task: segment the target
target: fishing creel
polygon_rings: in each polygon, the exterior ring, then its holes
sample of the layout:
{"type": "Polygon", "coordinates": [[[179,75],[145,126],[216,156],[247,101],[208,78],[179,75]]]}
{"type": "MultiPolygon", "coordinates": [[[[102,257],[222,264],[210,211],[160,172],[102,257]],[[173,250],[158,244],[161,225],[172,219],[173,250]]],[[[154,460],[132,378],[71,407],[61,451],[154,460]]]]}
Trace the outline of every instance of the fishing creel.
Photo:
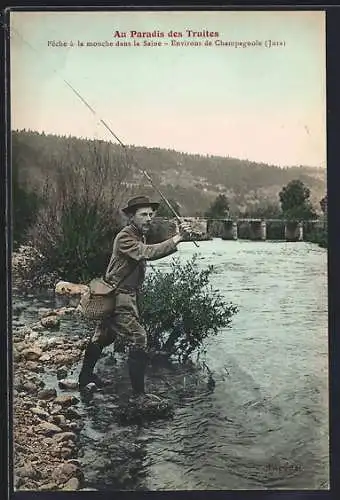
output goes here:
{"type": "Polygon", "coordinates": [[[83,294],[80,301],[81,311],[85,318],[95,320],[100,320],[114,312],[116,300],[116,289],[107,283],[101,278],[96,278],[89,283],[89,290],[83,294]]]}

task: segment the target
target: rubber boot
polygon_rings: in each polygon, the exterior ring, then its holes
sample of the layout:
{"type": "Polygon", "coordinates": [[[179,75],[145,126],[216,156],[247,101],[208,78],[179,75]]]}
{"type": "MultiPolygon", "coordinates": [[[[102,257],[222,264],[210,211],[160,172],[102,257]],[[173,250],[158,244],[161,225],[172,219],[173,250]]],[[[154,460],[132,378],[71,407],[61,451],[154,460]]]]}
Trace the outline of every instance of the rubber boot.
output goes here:
{"type": "Polygon", "coordinates": [[[133,393],[132,398],[129,399],[131,403],[143,404],[147,404],[149,405],[153,403],[159,404],[162,400],[162,399],[155,395],[145,393],[145,372],[148,358],[147,354],[144,350],[140,349],[132,349],[129,353],[128,364],[130,380],[132,388],[133,393]]]}
{"type": "Polygon", "coordinates": [[[82,367],[79,376],[79,387],[82,388],[86,387],[90,382],[95,383],[97,387],[102,387],[103,384],[99,377],[93,373],[94,368],[96,363],[100,357],[103,348],[98,344],[94,342],[90,342],[87,347],[85,351],[82,367]]]}
{"type": "Polygon", "coordinates": [[[131,349],[129,353],[128,364],[130,380],[132,388],[133,394],[136,397],[144,394],[144,389],[145,372],[147,361],[147,356],[145,352],[141,349],[131,349]]]}

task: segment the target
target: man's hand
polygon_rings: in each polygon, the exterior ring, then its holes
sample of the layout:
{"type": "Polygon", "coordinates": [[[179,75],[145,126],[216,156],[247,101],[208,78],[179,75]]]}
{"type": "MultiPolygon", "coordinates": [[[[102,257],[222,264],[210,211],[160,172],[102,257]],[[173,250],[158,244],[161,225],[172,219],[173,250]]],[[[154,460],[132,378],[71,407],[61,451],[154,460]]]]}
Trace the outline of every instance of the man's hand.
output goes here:
{"type": "Polygon", "coordinates": [[[190,223],[183,220],[180,224],[176,223],[176,235],[173,237],[174,241],[176,244],[183,240],[185,237],[185,235],[191,232],[191,227],[190,223]]]}

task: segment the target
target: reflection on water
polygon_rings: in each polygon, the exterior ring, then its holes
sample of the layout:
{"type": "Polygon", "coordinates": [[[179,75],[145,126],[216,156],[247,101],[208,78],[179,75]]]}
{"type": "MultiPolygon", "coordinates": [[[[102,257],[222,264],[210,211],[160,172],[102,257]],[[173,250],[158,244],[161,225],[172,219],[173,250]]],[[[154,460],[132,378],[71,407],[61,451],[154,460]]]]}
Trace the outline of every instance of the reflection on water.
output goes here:
{"type": "MultiPolygon", "coordinates": [[[[114,361],[109,350],[97,367],[114,384],[82,406],[87,424],[81,435],[84,451],[82,459],[88,485],[100,489],[182,490],[199,489],[316,489],[328,487],[328,402],[327,277],[327,251],[308,243],[228,241],[216,240],[200,243],[198,263],[203,267],[211,263],[216,267],[211,283],[230,301],[239,307],[239,313],[234,317],[231,328],[223,330],[207,342],[207,362],[214,375],[216,385],[213,392],[208,390],[204,376],[178,367],[149,370],[147,378],[148,387],[173,399],[176,407],[173,420],[154,422],[140,426],[120,426],[113,417],[122,393],[129,391],[126,364],[114,361]]],[[[15,300],[14,307],[23,307],[21,321],[31,317],[35,321],[36,309],[42,305],[41,298],[31,299],[29,311],[26,302],[15,300]]],[[[71,319],[63,323],[64,332],[87,335],[86,326],[71,319]]],[[[181,245],[178,255],[183,261],[198,251],[191,243],[181,245]]],[[[172,256],[151,265],[167,270],[172,256]]]]}

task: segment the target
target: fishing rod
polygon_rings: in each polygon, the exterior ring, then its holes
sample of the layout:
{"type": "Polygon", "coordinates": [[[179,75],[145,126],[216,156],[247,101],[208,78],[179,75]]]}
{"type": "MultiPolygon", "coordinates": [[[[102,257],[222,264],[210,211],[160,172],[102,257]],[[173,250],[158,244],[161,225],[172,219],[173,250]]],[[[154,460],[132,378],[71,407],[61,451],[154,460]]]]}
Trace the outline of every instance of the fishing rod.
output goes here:
{"type": "MultiPolygon", "coordinates": [[[[119,138],[113,131],[109,125],[101,118],[95,110],[79,92],[75,89],[71,83],[64,78],[60,76],[55,68],[49,67],[71,90],[80,100],[91,112],[95,117],[99,118],[99,121],[118,142],[122,147],[125,151],[126,157],[145,177],[149,181],[151,185],[157,192],[161,197],[175,217],[177,221],[181,223],[182,219],[173,207],[165,196],[155,184],[149,174],[143,169],[139,166],[137,161],[132,157],[131,152],[128,152],[127,147],[119,138]]],[[[12,28],[11,30],[16,33],[23,43],[29,47],[32,51],[39,55],[40,55],[39,51],[28,42],[23,37],[16,29],[12,28]]],[[[196,247],[200,247],[195,240],[192,240],[196,247]]]]}

